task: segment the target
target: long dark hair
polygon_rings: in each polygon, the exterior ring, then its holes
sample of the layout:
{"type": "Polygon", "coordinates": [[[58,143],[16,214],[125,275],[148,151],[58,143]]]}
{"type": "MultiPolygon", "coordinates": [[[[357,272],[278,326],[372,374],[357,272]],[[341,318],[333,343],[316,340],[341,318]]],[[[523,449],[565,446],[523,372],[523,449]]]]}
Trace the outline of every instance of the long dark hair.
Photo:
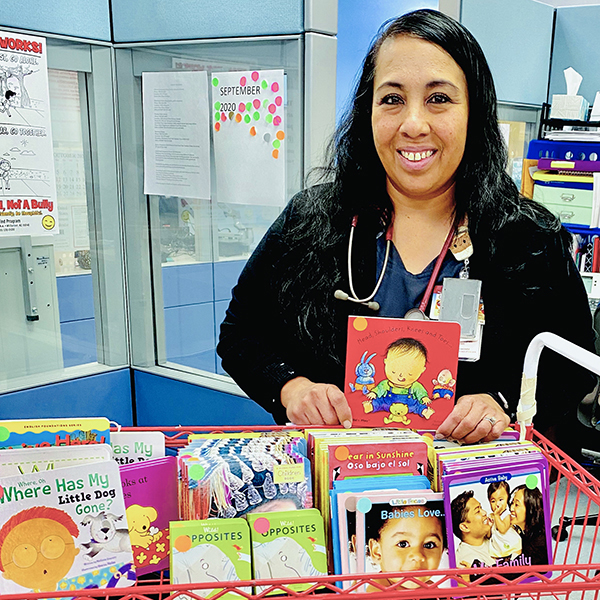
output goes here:
{"type": "MultiPolygon", "coordinates": [[[[403,35],[414,36],[437,45],[449,54],[464,72],[468,88],[469,118],[465,151],[456,175],[455,196],[455,218],[468,216],[471,236],[475,246],[478,239],[484,240],[491,257],[494,251],[493,233],[520,213],[526,213],[543,226],[555,230],[560,228],[558,220],[537,204],[522,197],[506,171],[507,154],[498,126],[495,88],[490,70],[481,47],[467,29],[451,18],[434,10],[424,9],[409,13],[384,24],[368,52],[350,105],[328,147],[327,166],[315,171],[328,185],[309,191],[305,201],[297,203],[293,229],[287,241],[291,256],[301,248],[303,261],[289,265],[281,289],[279,300],[283,307],[289,306],[298,317],[297,326],[300,333],[320,342],[325,350],[333,343],[326,324],[333,311],[333,291],[338,281],[330,275],[345,272],[345,266],[336,255],[335,248],[347,238],[352,215],[358,215],[360,224],[366,224],[368,231],[384,226],[391,218],[393,208],[386,191],[386,175],[374,145],[371,121],[374,76],[379,50],[386,40],[403,35]],[[321,264],[331,264],[331,270],[324,278],[321,264]],[[292,286],[299,292],[293,297],[287,293],[292,286]]],[[[329,354],[335,359],[336,352],[330,348],[329,354]]]]}
{"type": "Polygon", "coordinates": [[[545,526],[543,507],[543,500],[541,491],[537,488],[532,489],[524,485],[520,485],[513,490],[511,497],[511,505],[516,494],[519,490],[523,490],[523,500],[526,513],[525,526],[523,534],[523,538],[531,539],[536,537],[545,526]]]}

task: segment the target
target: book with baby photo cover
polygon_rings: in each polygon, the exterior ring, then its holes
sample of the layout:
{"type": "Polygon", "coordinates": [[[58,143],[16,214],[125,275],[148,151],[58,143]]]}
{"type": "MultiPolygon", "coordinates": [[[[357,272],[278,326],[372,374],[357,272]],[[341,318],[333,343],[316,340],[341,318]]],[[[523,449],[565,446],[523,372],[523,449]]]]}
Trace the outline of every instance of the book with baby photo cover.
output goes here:
{"type": "MultiPolygon", "coordinates": [[[[530,455],[515,462],[515,457],[498,457],[494,460],[486,459],[486,469],[468,469],[443,476],[450,568],[508,567],[544,565],[552,563],[547,461],[543,455],[530,455]]],[[[480,575],[466,574],[463,579],[474,582],[480,575]]],[[[512,579],[523,574],[518,572],[502,575],[512,579]]],[[[494,578],[486,583],[499,583],[494,578]]]]}
{"type": "Polygon", "coordinates": [[[426,490],[406,490],[402,491],[381,491],[367,492],[344,497],[346,511],[355,509],[355,537],[348,540],[344,547],[348,554],[342,563],[347,563],[351,571],[355,568],[357,572],[371,574],[376,586],[369,583],[365,585],[365,592],[381,592],[378,586],[387,587],[400,583],[398,587],[402,589],[420,588],[425,583],[432,584],[443,578],[433,573],[437,570],[449,568],[446,540],[446,522],[443,495],[426,490]],[[419,570],[432,572],[411,580],[411,572],[419,570]],[[402,576],[392,575],[400,572],[402,576]]]}
{"type": "Polygon", "coordinates": [[[460,324],[452,322],[414,320],[391,318],[349,316],[344,390],[353,414],[353,426],[396,427],[407,427],[412,429],[435,430],[454,408],[456,379],[460,339],[460,324]]]}

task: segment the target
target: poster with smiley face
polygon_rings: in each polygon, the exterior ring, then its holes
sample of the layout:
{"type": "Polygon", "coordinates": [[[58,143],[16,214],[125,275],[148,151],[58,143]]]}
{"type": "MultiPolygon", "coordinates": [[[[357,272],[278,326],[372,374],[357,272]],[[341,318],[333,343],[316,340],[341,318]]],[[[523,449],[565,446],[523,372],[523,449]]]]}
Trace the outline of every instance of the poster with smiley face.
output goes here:
{"type": "Polygon", "coordinates": [[[212,120],[216,177],[216,188],[217,200],[224,203],[272,206],[283,206],[286,200],[285,185],[285,162],[286,148],[284,71],[280,69],[213,73],[211,82],[213,115],[212,120]]]}
{"type": "Polygon", "coordinates": [[[12,32],[0,31],[0,140],[0,236],[31,235],[44,235],[58,233],[58,212],[56,202],[56,189],[47,64],[47,47],[45,38],[12,32]]]}

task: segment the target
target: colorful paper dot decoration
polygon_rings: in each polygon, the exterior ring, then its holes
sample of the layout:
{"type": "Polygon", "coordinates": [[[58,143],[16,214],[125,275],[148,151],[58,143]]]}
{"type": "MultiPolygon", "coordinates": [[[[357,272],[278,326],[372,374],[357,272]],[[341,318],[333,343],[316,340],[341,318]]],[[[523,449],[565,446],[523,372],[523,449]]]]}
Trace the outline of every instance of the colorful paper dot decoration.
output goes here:
{"type": "Polygon", "coordinates": [[[281,120],[282,120],[280,116],[275,116],[273,119],[273,123],[275,126],[279,126],[281,124],[281,120]]]}
{"type": "Polygon", "coordinates": [[[174,544],[175,549],[181,552],[186,552],[190,550],[192,546],[192,542],[190,537],[186,535],[180,535],[175,539],[174,544]]]}
{"type": "Polygon", "coordinates": [[[215,121],[219,121],[220,120],[221,114],[220,112],[216,112],[215,115],[215,121]]]}
{"type": "Polygon", "coordinates": [[[274,149],[272,152],[272,154],[273,158],[278,159],[279,155],[279,151],[278,149],[274,149]]]}
{"type": "Polygon", "coordinates": [[[528,489],[533,489],[537,488],[538,484],[538,479],[536,475],[530,474],[532,475],[528,475],[526,479],[525,484],[528,489]]]}
{"type": "Polygon", "coordinates": [[[250,115],[246,114],[244,117],[245,124],[246,123],[250,123],[251,119],[250,115]]]}
{"type": "Polygon", "coordinates": [[[251,136],[255,136],[256,134],[256,130],[254,126],[250,128],[250,134],[251,136]]]}
{"type": "Polygon", "coordinates": [[[270,143],[271,136],[268,132],[263,135],[263,140],[268,143],[269,141],[270,143]]]}
{"type": "Polygon", "coordinates": [[[273,92],[277,92],[279,89],[279,84],[276,82],[274,82],[271,86],[271,91],[273,92]]]}
{"type": "Polygon", "coordinates": [[[216,103],[215,101],[214,108],[217,112],[218,111],[220,110],[221,104],[218,100],[216,103]]]}
{"type": "Polygon", "coordinates": [[[253,71],[251,75],[252,80],[255,82],[259,79],[259,73],[257,71],[253,71]]]}
{"type": "Polygon", "coordinates": [[[275,99],[275,103],[277,106],[281,106],[282,104],[282,98],[281,96],[277,96],[275,99]]]}
{"type": "Polygon", "coordinates": [[[246,110],[250,111],[252,108],[252,104],[251,102],[247,102],[246,105],[246,110]]]}
{"type": "Polygon", "coordinates": [[[254,112],[253,117],[254,120],[258,121],[260,118],[260,113],[258,112],[254,112]]]}
{"type": "Polygon", "coordinates": [[[277,139],[282,140],[285,138],[285,134],[284,131],[280,130],[279,129],[276,134],[277,139]]]}
{"type": "Polygon", "coordinates": [[[273,141],[273,147],[277,149],[280,147],[281,143],[280,141],[276,139],[276,140],[273,141]]]}
{"type": "Polygon", "coordinates": [[[255,520],[253,527],[256,532],[260,534],[264,534],[268,532],[270,528],[270,523],[269,519],[264,517],[260,517],[255,520]]]}
{"type": "Polygon", "coordinates": [[[247,82],[247,80],[245,76],[242,76],[240,79],[240,86],[245,86],[247,82]]]}
{"type": "Polygon", "coordinates": [[[9,438],[10,434],[9,430],[5,427],[4,426],[0,427],[0,441],[5,441],[9,438]]]}
{"type": "Polygon", "coordinates": [[[253,102],[253,105],[255,109],[259,109],[261,105],[261,103],[259,99],[255,99],[253,102]]]}
{"type": "Polygon", "coordinates": [[[238,113],[235,117],[236,122],[239,123],[240,123],[242,119],[242,115],[238,113]]]}
{"type": "Polygon", "coordinates": [[[216,77],[212,79],[212,83],[214,87],[217,87],[219,83],[218,77],[217,79],[216,77]]]}
{"type": "Polygon", "coordinates": [[[240,103],[238,109],[242,114],[246,109],[246,107],[245,103],[240,103]]]}
{"type": "Polygon", "coordinates": [[[265,99],[263,102],[263,107],[265,108],[267,107],[269,103],[269,99],[265,99]]]}
{"type": "Polygon", "coordinates": [[[347,460],[350,454],[349,449],[344,446],[340,446],[335,449],[334,455],[337,461],[338,460],[343,461],[347,460]]]}
{"type": "Polygon", "coordinates": [[[272,123],[273,119],[273,116],[271,114],[267,114],[265,118],[265,119],[267,122],[268,123],[272,123]]]}
{"type": "Polygon", "coordinates": [[[266,89],[268,88],[268,84],[266,80],[263,80],[261,83],[261,85],[262,89],[266,89]]]}
{"type": "Polygon", "coordinates": [[[271,114],[275,113],[276,109],[276,108],[275,104],[270,104],[268,108],[268,109],[271,114]]]}
{"type": "Polygon", "coordinates": [[[364,331],[367,327],[368,323],[366,318],[362,317],[358,317],[354,319],[352,324],[355,330],[360,331],[364,331]]]}
{"type": "Polygon", "coordinates": [[[220,129],[220,122],[216,122],[214,126],[216,131],[219,131],[220,129]]]}
{"type": "Polygon", "coordinates": [[[188,473],[190,478],[198,481],[203,478],[205,474],[205,470],[203,466],[199,464],[196,464],[189,467],[188,473]]]}
{"type": "Polygon", "coordinates": [[[233,119],[235,115],[236,114],[232,111],[230,111],[228,116],[230,120],[234,120],[233,119]]]}
{"type": "Polygon", "coordinates": [[[227,117],[225,114],[226,113],[221,113],[220,118],[222,122],[226,121],[227,117]]]}
{"type": "Polygon", "coordinates": [[[362,513],[366,513],[370,511],[372,507],[372,502],[369,498],[363,497],[364,498],[360,498],[357,502],[357,511],[362,513]]]}

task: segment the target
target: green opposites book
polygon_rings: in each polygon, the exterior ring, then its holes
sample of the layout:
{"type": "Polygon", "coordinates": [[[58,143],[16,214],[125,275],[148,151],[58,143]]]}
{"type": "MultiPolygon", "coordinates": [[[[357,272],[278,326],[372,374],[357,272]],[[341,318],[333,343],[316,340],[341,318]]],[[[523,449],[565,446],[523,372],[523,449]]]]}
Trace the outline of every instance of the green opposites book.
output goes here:
{"type": "MultiPolygon", "coordinates": [[[[251,579],[250,536],[246,520],[241,518],[223,519],[214,519],[170,522],[171,558],[171,578],[173,583],[182,584],[247,580],[251,579]]],[[[209,598],[218,593],[222,588],[209,588],[205,589],[189,589],[196,595],[209,598]]],[[[239,594],[226,594],[219,597],[240,599],[239,594]]],[[[181,599],[189,599],[189,596],[181,595],[181,599]]],[[[249,593],[251,588],[241,588],[249,593]]]]}
{"type": "MultiPolygon", "coordinates": [[[[302,509],[304,510],[248,514],[247,516],[250,526],[255,579],[284,579],[291,580],[304,577],[316,577],[327,574],[327,558],[325,544],[323,519],[318,509],[302,509]]],[[[291,584],[286,586],[295,591],[300,591],[309,588],[313,583],[291,584]]],[[[256,591],[261,593],[266,586],[259,586],[256,591]]]]}

